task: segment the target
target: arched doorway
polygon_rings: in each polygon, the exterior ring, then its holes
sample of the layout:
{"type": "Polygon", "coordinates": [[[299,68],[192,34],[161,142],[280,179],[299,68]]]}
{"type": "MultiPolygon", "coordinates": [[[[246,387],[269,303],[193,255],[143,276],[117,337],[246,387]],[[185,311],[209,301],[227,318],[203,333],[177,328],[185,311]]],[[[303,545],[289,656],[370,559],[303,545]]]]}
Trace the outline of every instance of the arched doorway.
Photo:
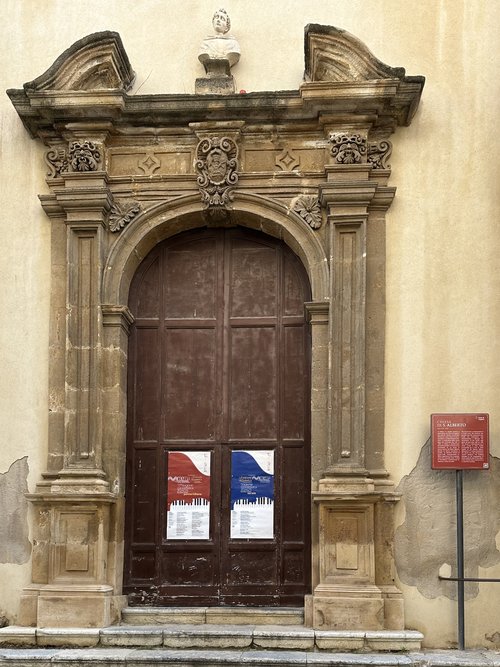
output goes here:
{"type": "Polygon", "coordinates": [[[309,282],[301,262],[281,240],[241,228],[189,231],[164,241],[154,248],[138,268],[131,285],[129,307],[135,318],[129,344],[126,525],[124,590],[132,604],[185,605],[247,604],[252,605],[298,605],[310,590],[310,339],[303,306],[310,298],[309,282]]]}

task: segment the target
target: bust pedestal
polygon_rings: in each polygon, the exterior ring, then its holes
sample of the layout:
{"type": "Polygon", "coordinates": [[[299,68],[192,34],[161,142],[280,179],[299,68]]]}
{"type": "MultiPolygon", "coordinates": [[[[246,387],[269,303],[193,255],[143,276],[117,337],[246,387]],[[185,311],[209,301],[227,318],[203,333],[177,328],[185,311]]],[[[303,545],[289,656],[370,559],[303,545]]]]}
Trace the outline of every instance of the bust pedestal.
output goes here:
{"type": "Polygon", "coordinates": [[[195,90],[196,94],[231,94],[235,93],[234,77],[230,73],[231,62],[226,58],[207,58],[202,61],[205,68],[206,77],[197,78],[195,84],[195,90]]]}

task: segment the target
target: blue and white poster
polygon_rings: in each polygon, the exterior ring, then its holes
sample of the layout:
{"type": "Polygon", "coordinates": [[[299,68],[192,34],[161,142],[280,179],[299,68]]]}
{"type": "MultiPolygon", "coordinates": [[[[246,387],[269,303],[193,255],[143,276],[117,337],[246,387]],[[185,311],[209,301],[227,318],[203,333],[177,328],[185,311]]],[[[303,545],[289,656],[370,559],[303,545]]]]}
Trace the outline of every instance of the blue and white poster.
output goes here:
{"type": "Polygon", "coordinates": [[[274,450],[257,451],[236,450],[232,452],[231,465],[231,539],[269,539],[274,537],[274,450]]]}

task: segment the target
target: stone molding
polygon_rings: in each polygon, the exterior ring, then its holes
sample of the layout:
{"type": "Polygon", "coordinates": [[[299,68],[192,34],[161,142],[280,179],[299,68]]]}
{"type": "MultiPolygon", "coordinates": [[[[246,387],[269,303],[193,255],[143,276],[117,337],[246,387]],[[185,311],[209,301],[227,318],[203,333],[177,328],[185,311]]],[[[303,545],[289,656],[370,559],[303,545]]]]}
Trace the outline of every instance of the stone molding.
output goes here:
{"type": "Polygon", "coordinates": [[[130,63],[119,34],[110,30],[91,34],[77,41],[62,54],[56,60],[46,72],[30,82],[24,84],[24,89],[31,92],[54,91],[86,91],[106,89],[128,90],[132,85],[135,75],[131,68],[130,63]]]}
{"type": "Polygon", "coordinates": [[[400,96],[408,100],[408,95],[414,99],[405,108],[399,107],[398,120],[403,124],[409,124],[417,108],[425,80],[424,76],[405,76],[405,68],[388,66],[374,56],[364,43],[348,32],[334,27],[315,24],[308,24],[305,29],[305,80],[312,83],[333,82],[340,84],[349,82],[358,83],[394,80],[400,96]]]}
{"type": "Polygon", "coordinates": [[[314,301],[304,305],[312,328],[311,406],[312,482],[315,496],[312,545],[313,591],[306,604],[308,623],[325,628],[345,625],[352,597],[360,601],[354,623],[360,629],[400,628],[404,618],[400,594],[394,587],[391,573],[392,508],[397,499],[383,465],[383,427],[371,428],[368,453],[365,436],[369,392],[383,392],[383,353],[370,343],[370,330],[383,330],[383,303],[372,287],[384,275],[383,252],[367,253],[384,247],[384,215],[396,191],[388,186],[390,145],[388,138],[397,126],[410,123],[425,81],[379,62],[357,39],[335,28],[309,26],[306,30],[306,81],[295,91],[210,96],[210,121],[206,95],[127,96],[133,73],[117,33],[97,33],[75,43],[37,80],[8,93],[26,128],[49,147],[46,157],[50,194],[39,196],[51,224],[52,276],[49,392],[58,408],[50,414],[48,470],[29,499],[34,503],[37,547],[33,562],[33,584],[23,592],[24,623],[51,625],[77,621],[80,613],[94,626],[111,623],[123,601],[121,595],[124,487],[128,333],[134,317],[127,307],[129,286],[137,267],[157,243],[183,231],[211,224],[241,225],[283,239],[298,256],[308,272],[314,301]],[[60,598],[62,613],[54,605],[60,598]]]}

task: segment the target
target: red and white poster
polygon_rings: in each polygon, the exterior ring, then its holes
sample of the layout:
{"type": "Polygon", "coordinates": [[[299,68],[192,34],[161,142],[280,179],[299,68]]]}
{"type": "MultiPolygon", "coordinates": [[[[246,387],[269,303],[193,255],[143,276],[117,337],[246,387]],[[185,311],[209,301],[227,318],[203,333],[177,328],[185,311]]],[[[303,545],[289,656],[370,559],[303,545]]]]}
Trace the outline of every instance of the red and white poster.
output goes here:
{"type": "Polygon", "coordinates": [[[431,415],[432,461],[432,469],[489,469],[489,416],[485,413],[447,413],[431,415]]]}
{"type": "Polygon", "coordinates": [[[190,452],[168,452],[167,520],[167,539],[192,540],[209,539],[210,535],[210,451],[190,452]]]}

